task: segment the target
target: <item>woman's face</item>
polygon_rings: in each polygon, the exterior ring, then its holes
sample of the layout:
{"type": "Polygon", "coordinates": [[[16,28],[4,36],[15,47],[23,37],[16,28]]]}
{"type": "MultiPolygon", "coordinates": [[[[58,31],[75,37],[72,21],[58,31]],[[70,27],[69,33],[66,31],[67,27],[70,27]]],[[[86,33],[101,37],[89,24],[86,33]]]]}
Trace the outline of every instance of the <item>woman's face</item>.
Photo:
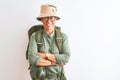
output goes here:
{"type": "Polygon", "coordinates": [[[55,24],[57,20],[57,18],[53,16],[49,16],[51,17],[43,17],[41,20],[41,21],[43,24],[45,30],[47,31],[52,30],[53,32],[55,25],[55,24]]]}

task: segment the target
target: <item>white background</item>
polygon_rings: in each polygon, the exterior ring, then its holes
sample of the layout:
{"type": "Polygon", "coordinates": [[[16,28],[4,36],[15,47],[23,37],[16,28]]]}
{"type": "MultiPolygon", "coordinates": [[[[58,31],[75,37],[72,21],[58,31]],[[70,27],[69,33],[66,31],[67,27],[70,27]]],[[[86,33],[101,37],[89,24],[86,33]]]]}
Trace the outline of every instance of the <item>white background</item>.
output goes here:
{"type": "Polygon", "coordinates": [[[27,31],[30,27],[36,24],[37,24],[41,23],[37,21],[36,18],[39,14],[40,5],[44,3],[51,3],[55,4],[58,8],[58,14],[59,14],[61,18],[62,19],[57,22],[57,25],[62,27],[62,31],[66,33],[67,34],[69,38],[69,42],[71,50],[71,57],[69,63],[65,66],[66,70],[66,75],[68,79],[69,80],[120,80],[120,7],[119,3],[120,4],[119,0],[0,0],[0,80],[30,80],[29,72],[28,67],[28,63],[26,59],[25,58],[25,53],[28,40],[27,31]]]}

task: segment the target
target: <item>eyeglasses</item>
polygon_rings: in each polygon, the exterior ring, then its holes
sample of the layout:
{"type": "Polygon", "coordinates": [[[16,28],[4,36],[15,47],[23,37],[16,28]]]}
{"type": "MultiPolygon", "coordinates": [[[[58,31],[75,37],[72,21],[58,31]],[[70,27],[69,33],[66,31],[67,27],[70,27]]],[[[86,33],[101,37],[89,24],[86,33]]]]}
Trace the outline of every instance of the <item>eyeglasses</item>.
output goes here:
{"type": "Polygon", "coordinates": [[[48,17],[43,17],[42,20],[46,21],[51,20],[49,21],[54,21],[58,19],[56,18],[58,17],[52,16],[48,17]]]}

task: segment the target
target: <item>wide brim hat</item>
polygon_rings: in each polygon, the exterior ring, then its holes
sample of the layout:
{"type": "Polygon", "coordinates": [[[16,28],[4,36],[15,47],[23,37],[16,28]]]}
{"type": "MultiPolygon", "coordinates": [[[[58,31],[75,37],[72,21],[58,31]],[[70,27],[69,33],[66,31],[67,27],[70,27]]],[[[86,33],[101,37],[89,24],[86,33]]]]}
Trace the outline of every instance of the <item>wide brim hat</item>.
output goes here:
{"type": "Polygon", "coordinates": [[[57,18],[58,21],[60,18],[57,14],[57,10],[56,6],[55,6],[51,4],[44,4],[46,5],[41,5],[40,16],[36,17],[38,18],[36,19],[40,21],[42,18],[47,17],[53,16],[57,18]]]}

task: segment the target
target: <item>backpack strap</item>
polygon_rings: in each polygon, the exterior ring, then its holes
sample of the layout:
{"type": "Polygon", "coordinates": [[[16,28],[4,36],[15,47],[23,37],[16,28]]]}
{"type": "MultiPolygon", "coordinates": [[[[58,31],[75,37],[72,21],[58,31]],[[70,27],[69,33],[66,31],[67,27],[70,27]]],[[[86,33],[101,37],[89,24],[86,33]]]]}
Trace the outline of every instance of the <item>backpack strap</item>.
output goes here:
{"type": "Polygon", "coordinates": [[[62,37],[61,28],[59,27],[55,27],[55,36],[56,40],[55,38],[57,44],[58,50],[59,48],[59,53],[63,52],[62,51],[62,37]]]}
{"type": "Polygon", "coordinates": [[[40,30],[36,32],[35,37],[35,39],[37,43],[37,47],[39,49],[37,49],[39,53],[41,48],[42,42],[42,40],[43,36],[42,38],[43,31],[43,27],[40,27],[40,30]]]}
{"type": "MultiPolygon", "coordinates": [[[[61,31],[60,27],[56,27],[55,29],[55,33],[56,41],[59,51],[59,54],[63,53],[62,52],[62,44],[63,40],[61,31]]],[[[62,66],[61,69],[60,68],[58,69],[62,71],[59,72],[61,73],[58,73],[58,75],[60,78],[60,80],[67,80],[64,72],[64,66],[62,66]]]]}

